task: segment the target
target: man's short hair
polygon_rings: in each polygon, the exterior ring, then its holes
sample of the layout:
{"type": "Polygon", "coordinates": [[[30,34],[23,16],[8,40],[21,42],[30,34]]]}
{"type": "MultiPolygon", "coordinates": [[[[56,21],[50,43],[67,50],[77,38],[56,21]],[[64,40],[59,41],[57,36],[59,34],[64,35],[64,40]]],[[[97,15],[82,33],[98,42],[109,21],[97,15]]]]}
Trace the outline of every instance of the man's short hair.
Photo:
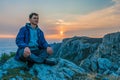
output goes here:
{"type": "Polygon", "coordinates": [[[32,13],[29,15],[29,19],[30,19],[34,16],[32,15],[38,16],[40,16],[36,13],[32,13]]]}

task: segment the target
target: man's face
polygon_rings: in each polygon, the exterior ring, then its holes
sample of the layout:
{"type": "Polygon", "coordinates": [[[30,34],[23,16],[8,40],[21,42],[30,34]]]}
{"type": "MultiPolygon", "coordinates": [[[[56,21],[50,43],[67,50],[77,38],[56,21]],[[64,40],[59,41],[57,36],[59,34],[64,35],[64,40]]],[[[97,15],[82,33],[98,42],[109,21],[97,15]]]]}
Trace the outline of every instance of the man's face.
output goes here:
{"type": "Polygon", "coordinates": [[[39,21],[39,17],[35,15],[33,15],[32,18],[29,19],[30,23],[36,25],[37,25],[39,21]]]}

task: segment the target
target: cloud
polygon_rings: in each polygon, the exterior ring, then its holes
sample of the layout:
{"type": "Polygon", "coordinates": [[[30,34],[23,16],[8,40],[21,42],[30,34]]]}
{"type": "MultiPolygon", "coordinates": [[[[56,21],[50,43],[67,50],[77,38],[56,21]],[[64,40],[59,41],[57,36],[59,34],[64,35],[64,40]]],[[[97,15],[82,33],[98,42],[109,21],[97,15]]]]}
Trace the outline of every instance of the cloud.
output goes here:
{"type": "Polygon", "coordinates": [[[104,34],[112,32],[119,31],[120,29],[120,0],[112,0],[115,2],[114,5],[111,6],[103,9],[101,10],[96,11],[88,14],[82,15],[66,15],[64,19],[60,19],[55,23],[58,24],[61,26],[63,26],[64,31],[65,29],[66,35],[72,34],[71,35],[71,36],[78,35],[82,35],[80,34],[88,36],[97,37],[97,36],[100,37],[101,35],[101,38],[104,34]],[[84,33],[81,33],[82,32],[84,33]]]}
{"type": "Polygon", "coordinates": [[[78,21],[73,23],[75,24],[76,23],[76,25],[81,25],[85,28],[89,28],[100,27],[109,27],[107,26],[111,27],[109,26],[114,26],[118,24],[120,24],[119,22],[120,20],[120,14],[117,13],[120,13],[120,3],[119,5],[117,0],[116,3],[112,6],[105,9],[94,12],[91,13],[87,15],[83,15],[77,16],[77,20],[78,21]]]}
{"type": "MultiPolygon", "coordinates": [[[[78,13],[78,14],[67,13],[61,12],[63,13],[57,13],[51,14],[49,13],[50,16],[47,15],[49,14],[40,15],[40,28],[44,31],[46,38],[51,39],[60,39],[64,37],[69,37],[77,35],[80,36],[85,36],[100,37],[104,35],[105,33],[112,32],[120,30],[120,0],[111,0],[115,3],[113,5],[100,10],[95,11],[90,13],[82,14],[82,15],[78,13]],[[63,34],[61,37],[60,33],[62,30],[63,34]]],[[[0,29],[1,29],[0,33],[7,34],[7,33],[9,34],[13,35],[14,34],[16,35],[19,28],[24,25],[27,20],[29,13],[30,11],[35,9],[38,10],[38,12],[41,13],[42,11],[39,11],[41,8],[41,7],[34,8],[34,7],[29,9],[30,6],[28,5],[20,7],[20,4],[16,4],[16,8],[14,5],[4,6],[7,9],[4,9],[0,16],[1,17],[0,24],[1,25],[2,25],[0,29]],[[17,12],[13,12],[17,10],[19,9],[19,11],[17,12]],[[7,29],[9,29],[8,32],[6,32],[6,28],[7,29]],[[3,32],[4,30],[5,32],[3,32]],[[4,27],[5,26],[7,27],[4,27]]],[[[43,11],[44,12],[44,9],[43,11]]]]}

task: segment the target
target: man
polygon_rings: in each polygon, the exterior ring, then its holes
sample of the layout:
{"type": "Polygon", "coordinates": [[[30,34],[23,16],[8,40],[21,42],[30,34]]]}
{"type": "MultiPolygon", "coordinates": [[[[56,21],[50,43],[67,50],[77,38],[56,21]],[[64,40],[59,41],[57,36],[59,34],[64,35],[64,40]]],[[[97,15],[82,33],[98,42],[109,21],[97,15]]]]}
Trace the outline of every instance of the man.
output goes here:
{"type": "Polygon", "coordinates": [[[29,15],[29,19],[30,23],[25,23],[27,24],[20,29],[18,34],[16,38],[16,43],[18,47],[17,53],[16,54],[15,59],[27,62],[27,64],[28,68],[32,67],[34,63],[40,63],[40,64],[42,63],[50,65],[54,65],[58,63],[56,61],[52,61],[48,59],[47,58],[51,55],[53,54],[53,50],[52,49],[45,39],[44,37],[44,33],[42,31],[38,26],[37,23],[38,25],[39,19],[39,15],[36,13],[32,13],[29,15]]]}

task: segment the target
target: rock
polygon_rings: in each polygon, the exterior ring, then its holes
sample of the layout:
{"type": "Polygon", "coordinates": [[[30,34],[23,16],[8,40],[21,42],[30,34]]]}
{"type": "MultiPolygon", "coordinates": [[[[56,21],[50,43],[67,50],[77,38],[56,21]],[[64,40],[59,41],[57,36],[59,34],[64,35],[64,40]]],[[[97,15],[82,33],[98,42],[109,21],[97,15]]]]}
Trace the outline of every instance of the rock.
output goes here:
{"type": "Polygon", "coordinates": [[[91,64],[90,69],[94,72],[96,72],[98,68],[97,61],[97,59],[95,58],[93,58],[89,61],[91,61],[91,64]]]}
{"type": "Polygon", "coordinates": [[[90,71],[104,73],[104,71],[109,70],[116,71],[120,65],[119,66],[120,60],[120,53],[119,55],[120,49],[120,32],[118,32],[114,33],[107,34],[102,38],[97,38],[81,37],[77,37],[67,38],[63,40],[59,49],[57,48],[58,50],[56,58],[57,57],[61,57],[65,59],[69,60],[75,63],[86,70],[88,72],[92,72],[90,71]],[[104,62],[104,60],[105,61],[105,65],[104,62]],[[106,64],[107,63],[108,61],[108,64],[106,64]],[[107,59],[109,60],[106,60],[107,59]]]}
{"type": "Polygon", "coordinates": [[[97,48],[100,43],[102,42],[102,38],[96,38],[82,37],[72,37],[74,38],[70,38],[64,39],[59,50],[58,49],[57,55],[61,57],[71,61],[77,64],[81,64],[79,63],[84,59],[85,59],[90,56],[90,55],[94,53],[94,52],[97,48]]]}
{"type": "Polygon", "coordinates": [[[37,64],[33,66],[32,70],[29,72],[34,75],[35,74],[37,74],[37,77],[42,80],[47,80],[45,79],[49,78],[49,80],[65,80],[65,77],[69,78],[70,80],[74,74],[77,73],[81,73],[81,74],[85,71],[83,69],[68,61],[63,59],[60,59],[59,64],[53,67],[42,64],[41,65],[37,65],[37,64]],[[35,72],[37,73],[34,73],[35,72]]]}
{"type": "Polygon", "coordinates": [[[105,75],[110,75],[112,72],[113,71],[107,70],[102,74],[105,75]]]}
{"type": "Polygon", "coordinates": [[[105,78],[101,79],[104,80],[109,80],[111,79],[105,78]]]}
{"type": "Polygon", "coordinates": [[[90,72],[90,64],[91,64],[89,59],[86,59],[82,61],[80,65],[80,66],[86,70],[86,72],[90,72]]]}
{"type": "Polygon", "coordinates": [[[76,36],[71,38],[67,38],[63,40],[61,44],[59,46],[59,50],[57,45],[57,53],[55,57],[61,57],[65,59],[69,60],[77,64],[78,65],[79,65],[83,68],[88,72],[92,71],[95,72],[100,72],[102,73],[107,70],[107,68],[113,71],[116,71],[120,65],[120,57],[119,59],[120,55],[120,32],[117,32],[113,33],[107,34],[102,38],[97,38],[81,37],[76,37],[76,36]],[[103,63],[104,61],[103,59],[103,61],[102,61],[97,58],[106,58],[107,60],[104,60],[108,62],[110,63],[108,64],[108,65],[103,63]],[[112,66],[109,67],[109,65],[110,64],[111,66],[112,63],[112,66]],[[105,66],[105,67],[103,66],[104,64],[105,66]],[[109,60],[110,60],[111,61],[107,61],[109,60]],[[98,65],[101,64],[103,65],[98,65]]]}
{"type": "Polygon", "coordinates": [[[19,76],[16,76],[16,80],[23,80],[23,78],[19,76]]]}
{"type": "Polygon", "coordinates": [[[105,58],[101,58],[95,59],[97,58],[88,59],[88,58],[84,60],[83,60],[80,65],[80,67],[84,68],[86,71],[87,72],[95,72],[104,73],[104,71],[111,70],[112,64],[112,62],[105,58]]]}
{"type": "Polygon", "coordinates": [[[13,58],[9,59],[3,66],[2,64],[2,67],[3,70],[12,69],[14,68],[26,66],[26,64],[22,62],[18,61],[17,61],[13,58]]]}
{"type": "Polygon", "coordinates": [[[5,75],[9,72],[7,71],[2,71],[2,74],[5,75]]]}
{"type": "Polygon", "coordinates": [[[114,33],[107,34],[103,37],[103,41],[102,42],[98,48],[95,56],[100,56],[98,57],[106,58],[110,60],[116,64],[118,64],[119,67],[120,65],[120,32],[118,32],[114,33]]]}
{"type": "Polygon", "coordinates": [[[120,55],[120,32],[118,32],[114,33],[107,34],[102,38],[94,38],[82,37],[78,37],[68,38],[64,39],[59,50],[58,51],[57,55],[61,57],[71,61],[75,63],[81,67],[85,69],[86,72],[95,72],[107,74],[111,74],[112,72],[116,72],[120,65],[120,57],[119,59],[120,55]]]}
{"type": "MultiPolygon", "coordinates": [[[[97,65],[98,69],[93,70],[95,69],[91,67],[92,69],[92,71],[97,71],[101,73],[105,73],[103,72],[106,71],[108,69],[111,71],[116,72],[120,65],[120,57],[119,59],[120,55],[120,32],[117,32],[115,33],[106,34],[103,38],[103,39],[102,43],[101,43],[93,54],[90,54],[90,58],[89,56],[88,58],[90,61],[94,59],[95,57],[97,59],[98,57],[98,62],[97,60],[98,66],[97,65]],[[100,65],[101,64],[103,65],[100,65]]],[[[90,65],[94,64],[95,65],[96,65],[96,61],[94,62],[93,60],[92,63],[90,65]]]]}
{"type": "MultiPolygon", "coordinates": [[[[104,71],[109,70],[112,66],[111,60],[110,62],[108,59],[104,58],[98,58],[98,65],[99,69],[104,71]]],[[[101,72],[100,71],[100,73],[101,73],[101,72]]]]}
{"type": "Polygon", "coordinates": [[[119,77],[119,75],[113,72],[112,74],[111,72],[111,76],[118,77],[119,77]]]}
{"type": "Polygon", "coordinates": [[[20,74],[25,75],[24,70],[20,70],[20,74]]]}
{"type": "MultiPolygon", "coordinates": [[[[34,64],[34,66],[29,70],[31,71],[27,72],[33,76],[36,76],[38,79],[43,80],[63,80],[72,79],[73,76],[78,73],[81,74],[85,73],[85,70],[83,68],[79,67],[73,63],[67,60],[63,59],[59,59],[59,63],[57,65],[53,66],[51,66],[43,64],[34,64]]],[[[9,69],[20,68],[20,67],[24,67],[26,66],[25,63],[18,61],[17,61],[13,58],[9,59],[2,67],[2,70],[0,72],[1,76],[0,77],[1,78],[4,76],[2,72],[4,70],[8,71],[9,73],[9,69]]],[[[17,79],[18,80],[23,80],[25,79],[21,76],[19,74],[19,77],[17,73],[15,77],[14,75],[13,79],[12,77],[11,80],[17,79]]],[[[26,75],[27,76],[23,70],[18,71],[20,72],[16,72],[22,75],[26,75]]],[[[7,73],[6,75],[8,75],[7,73]]]]}
{"type": "Polygon", "coordinates": [[[1,69],[0,72],[0,80],[2,76],[3,76],[2,71],[1,69]]]}
{"type": "Polygon", "coordinates": [[[16,80],[16,78],[11,78],[8,80],[16,80]]]}
{"type": "Polygon", "coordinates": [[[118,64],[114,63],[114,66],[113,64],[111,70],[113,71],[117,71],[119,67],[118,64]]]}
{"type": "Polygon", "coordinates": [[[94,77],[99,80],[100,78],[101,80],[102,74],[99,73],[94,77]]]}
{"type": "Polygon", "coordinates": [[[120,68],[118,68],[119,69],[115,72],[119,75],[120,75],[120,68]]]}

